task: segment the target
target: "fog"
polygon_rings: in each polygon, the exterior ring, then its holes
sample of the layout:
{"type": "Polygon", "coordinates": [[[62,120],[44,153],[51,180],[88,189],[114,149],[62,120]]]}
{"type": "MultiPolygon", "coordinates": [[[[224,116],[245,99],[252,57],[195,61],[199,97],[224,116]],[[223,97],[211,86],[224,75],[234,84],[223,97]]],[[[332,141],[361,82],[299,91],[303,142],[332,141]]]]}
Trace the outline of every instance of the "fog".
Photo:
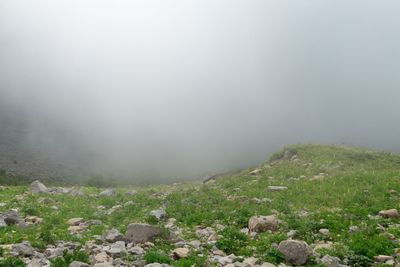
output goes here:
{"type": "Polygon", "coordinates": [[[204,175],[234,170],[259,164],[284,145],[296,143],[344,143],[400,152],[400,118],[400,1],[338,0],[334,1],[316,0],[241,0],[163,1],[159,0],[121,1],[90,0],[84,1],[31,1],[5,0],[0,2],[0,144],[2,156],[14,161],[14,169],[32,159],[52,164],[57,170],[68,169],[72,174],[98,175],[129,178],[135,181],[144,179],[168,181],[178,178],[198,178],[204,175]],[[23,159],[16,159],[18,152],[23,159]]]}

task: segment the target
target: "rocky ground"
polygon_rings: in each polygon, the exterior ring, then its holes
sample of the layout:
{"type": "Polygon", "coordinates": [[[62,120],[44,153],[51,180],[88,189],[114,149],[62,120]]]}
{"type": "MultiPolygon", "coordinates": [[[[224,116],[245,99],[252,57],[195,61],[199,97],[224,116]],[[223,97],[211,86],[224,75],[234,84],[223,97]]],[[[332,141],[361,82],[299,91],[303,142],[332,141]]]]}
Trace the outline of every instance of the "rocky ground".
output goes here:
{"type": "Polygon", "coordinates": [[[0,189],[0,266],[28,266],[32,267],[49,266],[194,266],[259,267],[302,265],[307,266],[400,266],[400,215],[398,211],[400,196],[400,156],[349,147],[307,145],[289,147],[277,153],[264,165],[232,175],[208,180],[204,183],[191,183],[128,188],[59,187],[46,185],[37,180],[26,186],[11,186],[3,185],[0,189]]]}

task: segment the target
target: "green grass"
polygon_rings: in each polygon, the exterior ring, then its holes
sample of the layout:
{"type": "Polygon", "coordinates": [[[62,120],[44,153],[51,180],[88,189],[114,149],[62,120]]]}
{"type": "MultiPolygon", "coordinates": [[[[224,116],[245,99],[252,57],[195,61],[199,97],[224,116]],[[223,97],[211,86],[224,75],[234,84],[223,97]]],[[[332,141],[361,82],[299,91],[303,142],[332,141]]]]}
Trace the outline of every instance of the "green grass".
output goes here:
{"type": "MultiPolygon", "coordinates": [[[[378,224],[385,225],[396,238],[400,238],[399,221],[380,218],[375,220],[369,219],[367,215],[376,215],[381,209],[400,208],[400,156],[389,153],[345,146],[295,145],[288,148],[299,157],[296,161],[283,157],[286,147],[272,156],[270,161],[259,167],[261,171],[260,175],[254,176],[249,175],[249,170],[219,178],[214,182],[204,184],[197,182],[184,183],[177,185],[155,185],[134,188],[139,192],[133,196],[125,196],[126,188],[118,188],[118,194],[114,197],[96,197],[101,189],[94,187],[85,187],[86,196],[74,197],[67,195],[46,196],[56,201],[50,205],[38,204],[38,199],[44,196],[28,195],[23,200],[16,197],[27,190],[27,186],[7,186],[0,194],[0,202],[7,203],[0,211],[18,207],[23,215],[35,215],[43,218],[43,223],[26,229],[12,227],[0,228],[0,244],[8,244],[28,240],[35,246],[42,249],[58,240],[85,242],[113,227],[125,232],[127,224],[134,222],[147,222],[164,227],[164,222],[159,222],[148,216],[149,211],[157,209],[167,202],[167,216],[176,219],[178,226],[184,229],[183,237],[189,240],[197,239],[194,233],[196,225],[213,227],[221,237],[216,244],[219,249],[242,256],[254,256],[264,261],[275,263],[283,262],[283,257],[272,245],[287,238],[286,233],[290,230],[297,230],[295,238],[304,240],[310,244],[320,241],[329,241],[334,243],[335,247],[323,253],[337,256],[342,260],[346,260],[353,266],[367,266],[375,256],[380,254],[393,255],[397,245],[376,229],[378,224]],[[246,226],[250,217],[254,215],[269,215],[274,212],[282,222],[277,233],[261,233],[255,239],[239,232],[246,226]],[[86,220],[97,219],[103,221],[102,225],[92,226],[78,237],[69,234],[66,221],[74,217],[81,217],[86,220]],[[108,209],[116,205],[122,205],[122,208],[109,215],[97,208],[100,204],[108,209]],[[271,192],[266,189],[271,185],[279,185],[288,186],[287,190],[280,192],[271,192]],[[322,236],[317,232],[322,228],[327,228],[331,231],[328,237],[322,236]],[[349,233],[349,226],[358,226],[359,230],[355,233],[349,233]],[[258,204],[253,198],[272,200],[258,204]],[[224,230],[218,230],[216,224],[227,226],[224,230]],[[167,192],[168,196],[164,199],[157,194],[167,192]],[[133,205],[123,206],[128,201],[133,201],[133,205]],[[324,172],[324,178],[314,177],[324,172]],[[51,209],[52,205],[59,207],[57,211],[51,209]],[[301,216],[306,210],[309,216],[301,216]]],[[[164,241],[159,241],[145,256],[146,262],[163,262],[178,266],[205,266],[205,257],[210,251],[200,251],[192,253],[188,259],[174,261],[169,256],[173,246],[164,241]]],[[[309,266],[317,266],[311,258],[309,266]]],[[[98,185],[95,180],[91,180],[92,185],[98,185]]]]}

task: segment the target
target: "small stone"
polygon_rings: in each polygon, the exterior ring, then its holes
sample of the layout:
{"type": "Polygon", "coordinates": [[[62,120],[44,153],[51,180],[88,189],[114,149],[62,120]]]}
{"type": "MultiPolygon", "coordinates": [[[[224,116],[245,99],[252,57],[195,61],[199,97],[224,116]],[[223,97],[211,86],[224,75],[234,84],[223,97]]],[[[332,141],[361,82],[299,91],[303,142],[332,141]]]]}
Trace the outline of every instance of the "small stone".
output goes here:
{"type": "Polygon", "coordinates": [[[138,246],[135,246],[133,247],[128,250],[131,254],[136,255],[143,255],[145,253],[144,249],[138,246]]]}
{"type": "Polygon", "coordinates": [[[15,225],[20,223],[21,219],[19,214],[17,210],[13,209],[10,210],[2,214],[1,215],[1,216],[6,224],[9,225],[15,225]]]}
{"type": "Polygon", "coordinates": [[[400,215],[398,211],[396,210],[398,209],[391,209],[387,210],[383,210],[379,212],[379,216],[380,216],[384,218],[396,218],[400,217],[400,215]]]}
{"type": "Polygon", "coordinates": [[[288,187],[284,186],[268,186],[268,190],[271,191],[275,192],[276,191],[283,191],[288,189],[288,187]]]}
{"type": "Polygon", "coordinates": [[[349,229],[349,233],[351,234],[359,231],[359,227],[357,226],[350,226],[349,229]]]}
{"type": "Polygon", "coordinates": [[[328,229],[322,228],[324,229],[320,229],[319,232],[321,235],[325,236],[329,236],[330,234],[330,233],[329,229],[328,229]]]}
{"type": "Polygon", "coordinates": [[[296,230],[290,230],[287,234],[286,233],[287,237],[292,239],[293,238],[296,236],[297,232],[296,230]]]}
{"type": "Polygon", "coordinates": [[[24,241],[24,242],[12,245],[12,252],[17,255],[22,256],[33,256],[35,252],[33,248],[28,241],[24,241]]]}
{"type": "Polygon", "coordinates": [[[201,246],[201,242],[198,240],[194,240],[190,242],[189,241],[189,245],[195,249],[199,249],[201,246]]]}
{"type": "Polygon", "coordinates": [[[84,231],[86,228],[86,226],[82,225],[78,225],[80,226],[72,226],[68,227],[68,231],[73,234],[77,234],[84,231]]]}
{"type": "Polygon", "coordinates": [[[338,257],[334,257],[329,255],[324,255],[320,261],[321,265],[325,266],[326,267],[339,267],[340,265],[340,259],[338,257]]]}
{"type": "Polygon", "coordinates": [[[77,226],[84,222],[84,219],[82,218],[71,218],[73,219],[69,219],[67,222],[67,224],[73,226],[77,226]]]}
{"type": "Polygon", "coordinates": [[[27,223],[29,225],[34,224],[38,224],[42,223],[43,219],[36,216],[27,216],[25,219],[25,223],[27,223]]]}
{"type": "Polygon", "coordinates": [[[148,264],[143,267],[171,267],[170,265],[166,264],[154,263],[150,263],[152,264],[148,264]]]}
{"type": "Polygon", "coordinates": [[[190,250],[187,248],[177,248],[172,251],[172,257],[177,260],[179,259],[186,258],[188,257],[190,250]]]}
{"type": "Polygon", "coordinates": [[[258,168],[254,170],[250,172],[249,171],[249,175],[255,176],[261,173],[262,171],[262,170],[258,168]]]}
{"type": "Polygon", "coordinates": [[[157,209],[159,210],[154,210],[149,213],[149,215],[154,217],[158,219],[159,220],[165,218],[167,214],[166,213],[164,209],[157,209]]]}
{"type": "Polygon", "coordinates": [[[253,257],[248,257],[250,258],[246,258],[243,262],[244,263],[248,266],[252,267],[256,265],[259,260],[257,258],[253,257]]]}
{"type": "Polygon", "coordinates": [[[97,263],[103,263],[112,261],[112,258],[109,256],[103,251],[99,253],[97,253],[94,257],[94,262],[97,263]]]}
{"type": "Polygon", "coordinates": [[[114,228],[106,232],[103,237],[108,242],[114,243],[112,242],[114,242],[123,240],[123,236],[118,230],[114,228]]]}
{"type": "Polygon", "coordinates": [[[382,263],[384,263],[389,260],[393,260],[394,258],[391,256],[384,255],[381,255],[374,257],[375,262],[382,263]]]}
{"type": "Polygon", "coordinates": [[[266,262],[268,263],[263,263],[263,264],[259,266],[261,267],[276,267],[274,264],[270,263],[266,262]]]}
{"type": "Polygon", "coordinates": [[[106,197],[116,196],[116,193],[115,189],[109,188],[105,190],[100,193],[99,196],[108,196],[106,197]]]}
{"type": "Polygon", "coordinates": [[[34,258],[33,260],[28,263],[27,267],[42,267],[46,265],[42,264],[41,260],[39,259],[34,258]]]}
{"type": "Polygon", "coordinates": [[[268,216],[254,216],[249,219],[248,227],[250,232],[263,232],[270,231],[274,232],[278,229],[278,225],[279,223],[275,215],[272,215],[268,216]]]}
{"type": "Polygon", "coordinates": [[[33,182],[32,182],[30,186],[30,189],[31,193],[36,194],[48,193],[49,190],[48,189],[44,184],[37,180],[33,182]]]}
{"type": "Polygon", "coordinates": [[[71,267],[89,267],[91,266],[86,263],[78,261],[74,261],[68,266],[71,267]]]}

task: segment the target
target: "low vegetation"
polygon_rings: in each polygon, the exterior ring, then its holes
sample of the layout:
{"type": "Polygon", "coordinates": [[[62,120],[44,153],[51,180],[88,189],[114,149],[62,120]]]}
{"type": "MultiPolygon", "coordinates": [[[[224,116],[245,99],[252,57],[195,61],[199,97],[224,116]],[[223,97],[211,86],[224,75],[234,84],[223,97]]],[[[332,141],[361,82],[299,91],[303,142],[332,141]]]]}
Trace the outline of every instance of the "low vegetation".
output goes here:
{"type": "MultiPolygon", "coordinates": [[[[100,238],[109,230],[114,228],[125,234],[129,223],[148,223],[173,233],[173,238],[157,238],[150,243],[139,245],[144,250],[143,254],[127,252],[114,255],[107,252],[113,259],[130,265],[141,266],[154,262],[168,264],[172,266],[223,266],[233,262],[243,262],[253,256],[258,259],[256,264],[269,263],[273,264],[290,263],[279,243],[289,239],[305,241],[311,251],[304,266],[331,266],[326,264],[327,255],[338,264],[350,266],[393,265],[398,261],[400,230],[399,218],[395,216],[378,215],[381,210],[400,209],[400,156],[389,153],[344,146],[297,145],[286,148],[272,156],[271,160],[257,168],[212,180],[206,183],[196,182],[138,187],[118,187],[115,195],[100,195],[102,188],[86,186],[78,189],[83,194],[57,193],[31,194],[28,185],[7,185],[0,189],[0,213],[16,208],[21,218],[38,217],[40,222],[22,227],[17,224],[0,227],[0,244],[2,244],[0,266],[25,266],[34,256],[13,255],[9,245],[29,241],[36,252],[43,253],[46,249],[59,247],[60,241],[77,243],[81,249],[66,251],[61,255],[48,260],[50,266],[68,266],[73,261],[93,263],[96,252],[88,248],[87,244],[93,242],[105,247],[111,245],[100,238]],[[248,225],[250,217],[275,215],[280,224],[275,231],[249,232],[248,225]],[[70,218],[81,218],[86,224],[75,232],[67,222],[70,218]],[[173,251],[178,247],[188,248],[188,254],[180,257],[173,257],[173,251]],[[158,217],[150,211],[164,210],[166,214],[158,217]],[[280,186],[280,190],[268,186],[280,186]],[[389,256],[383,259],[379,255],[389,256]]],[[[3,172],[0,181],[10,181],[3,172]]],[[[94,185],[99,186],[94,179],[89,181],[94,185]]]]}

